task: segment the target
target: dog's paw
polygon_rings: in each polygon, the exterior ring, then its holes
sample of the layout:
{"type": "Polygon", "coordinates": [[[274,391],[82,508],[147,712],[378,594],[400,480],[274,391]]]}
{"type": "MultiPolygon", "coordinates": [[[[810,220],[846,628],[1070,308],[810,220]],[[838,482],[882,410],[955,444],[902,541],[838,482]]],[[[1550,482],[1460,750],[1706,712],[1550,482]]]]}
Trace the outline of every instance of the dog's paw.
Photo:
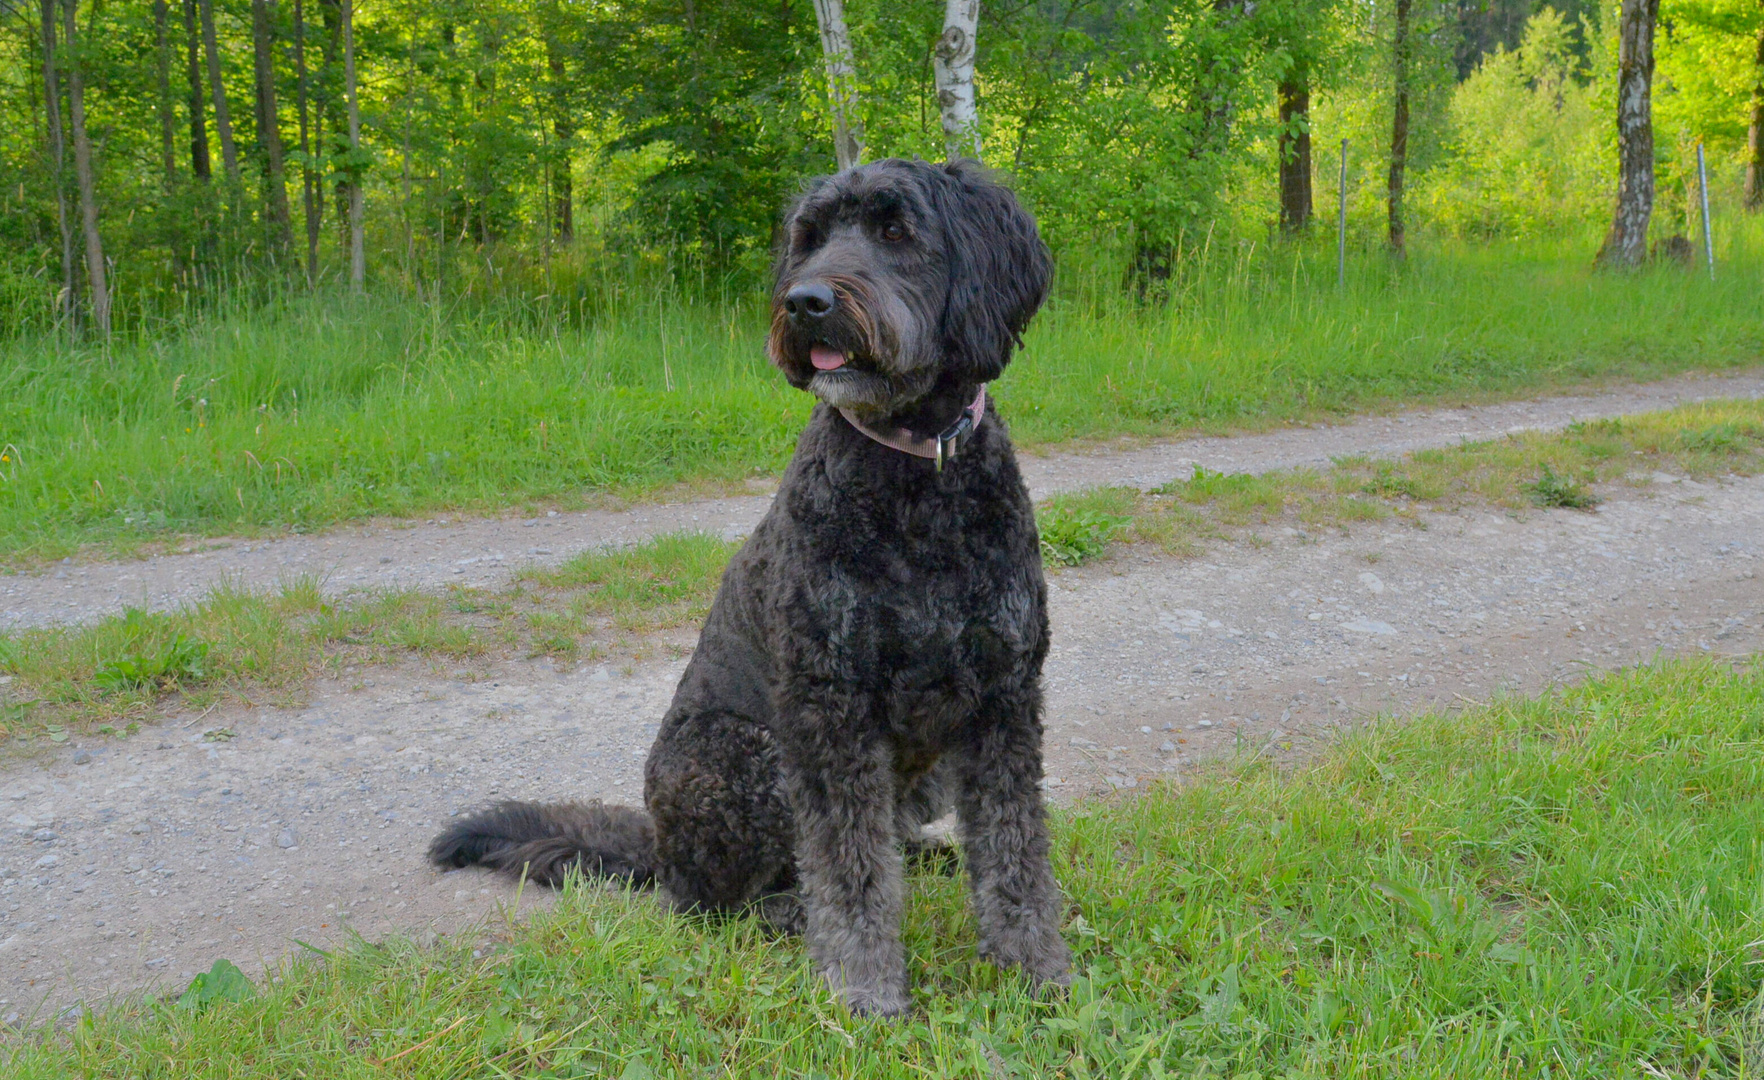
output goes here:
{"type": "Polygon", "coordinates": [[[853,1015],[889,1019],[903,1017],[910,1010],[910,996],[904,987],[860,987],[846,986],[838,990],[839,997],[853,1015]]]}
{"type": "Polygon", "coordinates": [[[982,942],[979,951],[980,958],[1002,968],[1016,967],[1028,974],[1037,986],[1048,985],[1065,986],[1070,984],[1070,949],[1058,931],[1050,928],[1046,931],[999,934],[982,942]]]}

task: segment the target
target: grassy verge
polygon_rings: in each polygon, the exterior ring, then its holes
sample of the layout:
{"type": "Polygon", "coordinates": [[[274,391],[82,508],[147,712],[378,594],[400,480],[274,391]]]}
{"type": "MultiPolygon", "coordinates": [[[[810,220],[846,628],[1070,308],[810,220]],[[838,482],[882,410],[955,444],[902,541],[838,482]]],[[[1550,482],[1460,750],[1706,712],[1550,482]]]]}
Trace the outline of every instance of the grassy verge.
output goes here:
{"type": "MultiPolygon", "coordinates": [[[[549,656],[568,664],[664,648],[644,634],[697,623],[707,610],[726,562],[738,545],[702,534],[670,534],[624,550],[584,552],[554,569],[527,569],[505,590],[451,588],[441,595],[406,590],[327,601],[314,579],[297,579],[266,595],[223,587],[196,605],[160,615],[135,612],[82,626],[0,634],[0,672],[13,679],[0,687],[0,740],[66,739],[70,725],[123,732],[173,694],[199,709],[223,697],[283,700],[316,674],[344,677],[364,665],[417,656],[470,662],[497,655],[549,656]]],[[[1330,469],[1230,475],[1203,472],[1157,489],[1104,488],[1054,497],[1039,509],[1044,559],[1053,567],[1084,563],[1125,542],[1162,555],[1191,556],[1220,538],[1243,537],[1260,542],[1262,531],[1277,525],[1300,530],[1349,529],[1358,524],[1475,504],[1525,512],[1536,507],[1590,505],[1602,483],[1647,484],[1657,469],[1695,477],[1752,474],[1764,467],[1764,401],[1702,403],[1668,412],[1581,424],[1560,433],[1531,434],[1419,453],[1397,460],[1341,459],[1330,469]]]]}
{"type": "MultiPolygon", "coordinates": [[[[391,298],[301,297],[205,319],[95,353],[44,340],[0,342],[0,557],[15,563],[60,556],[90,543],[125,550],[185,536],[311,529],[348,519],[639,494],[682,483],[725,483],[781,468],[812,402],[784,385],[762,360],[763,308],[753,295],[703,305],[660,290],[636,294],[582,326],[529,307],[464,310],[391,298]]],[[[1571,259],[1506,247],[1417,255],[1399,266],[1379,259],[1355,267],[1348,290],[1334,288],[1332,260],[1307,249],[1213,251],[1184,272],[1168,305],[1141,308],[1119,294],[1118,283],[1072,271],[996,392],[1022,445],[1273,423],[1387,403],[1508,394],[1596,380],[1755,364],[1764,358],[1764,315],[1753,286],[1764,269],[1742,252],[1716,282],[1675,270],[1597,276],[1578,250],[1571,259]]]]}
{"type": "Polygon", "coordinates": [[[1115,542],[1141,543],[1173,555],[1193,555],[1210,539],[1243,534],[1256,538],[1259,530],[1276,525],[1302,529],[1351,528],[1354,524],[1412,515],[1417,509],[1448,510],[1475,503],[1520,512],[1537,508],[1591,509],[1600,500],[1593,486],[1615,482],[1646,486],[1657,469],[1693,477],[1754,474],[1764,463],[1764,401],[1733,401],[1702,404],[1659,413],[1576,424],[1560,433],[1528,433],[1493,441],[1417,452],[1400,459],[1340,458],[1327,470],[1305,469],[1257,474],[1220,474],[1197,469],[1194,475],[1147,492],[1125,487],[1102,488],[1052,497],[1039,514],[1047,561],[1070,566],[1098,556],[1115,542]]]}
{"type": "Polygon", "coordinates": [[[809,971],[799,941],[768,939],[746,918],[715,922],[663,914],[647,896],[580,889],[476,959],[468,941],[426,950],[395,941],[290,964],[259,985],[131,1004],[83,1017],[68,1029],[5,1035],[0,1052],[8,1076],[269,1077],[438,1076],[623,1077],[1173,1077],[1756,1077],[1764,1057],[1759,941],[1764,915],[1764,672],[1685,662],[1603,678],[1558,696],[1352,732],[1295,773],[1254,761],[1221,767],[1195,782],[1055,814],[1055,869],[1069,897],[1075,980],[1068,994],[1038,1002],[1019,978],[978,963],[962,879],[914,874],[905,930],[915,997],[913,1017],[898,1024],[853,1019],[830,1000],[809,971]]]}

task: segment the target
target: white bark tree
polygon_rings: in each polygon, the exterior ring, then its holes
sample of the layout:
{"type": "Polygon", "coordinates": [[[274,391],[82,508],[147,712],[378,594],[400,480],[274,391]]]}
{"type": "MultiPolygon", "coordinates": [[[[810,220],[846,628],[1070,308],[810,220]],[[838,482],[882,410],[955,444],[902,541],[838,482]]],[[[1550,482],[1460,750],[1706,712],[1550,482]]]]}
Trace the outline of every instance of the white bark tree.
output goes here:
{"type": "Polygon", "coordinates": [[[945,27],[934,48],[934,76],[946,144],[946,156],[952,161],[962,157],[981,158],[981,143],[974,89],[975,49],[980,0],[946,0],[945,27]]]}
{"type": "Polygon", "coordinates": [[[1651,86],[1655,68],[1654,39],[1660,0],[1623,0],[1621,7],[1617,113],[1619,164],[1619,184],[1613,223],[1597,259],[1600,265],[1622,267],[1640,265],[1647,256],[1646,239],[1655,195],[1654,144],[1651,117],[1651,86]]]}
{"type": "Polygon", "coordinates": [[[813,0],[827,72],[837,165],[842,172],[861,163],[863,149],[861,123],[855,116],[857,97],[855,68],[849,34],[843,12],[843,0],[813,0]]]}

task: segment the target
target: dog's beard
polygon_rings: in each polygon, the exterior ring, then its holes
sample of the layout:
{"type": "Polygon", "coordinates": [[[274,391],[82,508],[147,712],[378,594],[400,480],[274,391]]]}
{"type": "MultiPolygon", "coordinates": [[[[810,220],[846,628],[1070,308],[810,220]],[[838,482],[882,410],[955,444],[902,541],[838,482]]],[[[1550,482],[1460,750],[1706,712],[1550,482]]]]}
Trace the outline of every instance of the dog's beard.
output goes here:
{"type": "Polygon", "coordinates": [[[935,379],[935,358],[924,354],[922,321],[900,300],[883,300],[875,313],[855,295],[856,289],[840,288],[840,299],[850,319],[815,336],[793,328],[779,313],[775,315],[769,351],[777,365],[796,376],[791,381],[832,406],[871,415],[893,411],[927,392],[935,379]]]}

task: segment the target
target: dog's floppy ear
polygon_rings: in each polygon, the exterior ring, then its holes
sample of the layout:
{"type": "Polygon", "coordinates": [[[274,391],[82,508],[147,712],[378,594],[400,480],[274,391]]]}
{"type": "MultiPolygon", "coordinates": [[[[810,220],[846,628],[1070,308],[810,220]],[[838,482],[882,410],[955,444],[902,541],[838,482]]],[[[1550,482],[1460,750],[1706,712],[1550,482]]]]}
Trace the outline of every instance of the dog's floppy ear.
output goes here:
{"type": "Polygon", "coordinates": [[[1051,258],[1033,219],[1009,190],[990,178],[978,164],[965,161],[930,167],[930,195],[945,233],[949,286],[940,331],[946,365],[959,371],[964,381],[989,382],[1001,374],[1028,323],[1047,296],[1052,274],[1051,258]]]}

